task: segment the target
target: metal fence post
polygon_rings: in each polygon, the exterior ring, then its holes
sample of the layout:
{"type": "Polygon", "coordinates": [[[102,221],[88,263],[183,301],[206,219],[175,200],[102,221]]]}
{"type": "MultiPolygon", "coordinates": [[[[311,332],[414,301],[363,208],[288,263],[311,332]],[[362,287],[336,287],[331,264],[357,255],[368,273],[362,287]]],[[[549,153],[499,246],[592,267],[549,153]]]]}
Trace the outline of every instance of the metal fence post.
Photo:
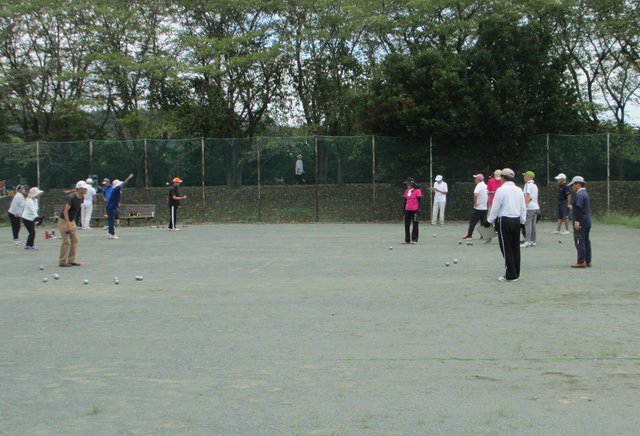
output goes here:
{"type": "Polygon", "coordinates": [[[315,166],[315,208],[316,222],[320,221],[319,220],[319,182],[318,178],[319,174],[318,167],[318,140],[316,135],[313,136],[314,142],[315,166]]]}
{"type": "Polygon", "coordinates": [[[375,140],[375,136],[372,136],[372,142],[371,146],[372,152],[372,177],[373,199],[373,203],[374,219],[378,219],[377,207],[377,203],[376,180],[376,152],[375,148],[376,144],[375,140]]]}
{"type": "Polygon", "coordinates": [[[203,222],[206,221],[206,204],[205,181],[205,154],[204,137],[201,137],[201,186],[202,218],[203,222]]]}
{"type": "Polygon", "coordinates": [[[36,141],[36,157],[37,177],[37,186],[41,188],[40,177],[41,172],[40,169],[40,141],[36,141]]]}
{"type": "MultiPolygon", "coordinates": [[[[90,171],[89,171],[93,176],[93,141],[91,138],[89,141],[89,167],[90,171]]],[[[98,184],[98,181],[94,181],[94,183],[98,184]]]]}
{"type": "Polygon", "coordinates": [[[547,183],[547,203],[550,210],[551,203],[551,185],[550,162],[550,137],[548,133],[546,135],[546,161],[547,183]]]}
{"type": "Polygon", "coordinates": [[[606,135],[607,141],[607,184],[606,182],[607,188],[607,213],[609,216],[610,212],[610,134],[608,131],[606,135]]]}
{"type": "Polygon", "coordinates": [[[261,156],[260,141],[260,137],[256,137],[256,151],[257,173],[257,179],[258,201],[258,220],[260,223],[262,219],[261,186],[261,156]]]}

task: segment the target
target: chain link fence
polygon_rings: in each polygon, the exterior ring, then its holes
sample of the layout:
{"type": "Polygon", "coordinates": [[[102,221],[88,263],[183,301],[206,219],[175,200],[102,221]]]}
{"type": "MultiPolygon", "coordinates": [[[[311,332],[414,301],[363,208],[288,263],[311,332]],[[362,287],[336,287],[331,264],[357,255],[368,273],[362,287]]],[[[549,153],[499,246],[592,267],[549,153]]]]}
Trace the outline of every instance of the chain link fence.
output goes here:
{"type": "MultiPolygon", "coordinates": [[[[397,191],[402,190],[401,181],[410,175],[426,187],[430,186],[435,175],[441,174],[449,184],[451,195],[468,199],[472,174],[482,172],[488,177],[495,169],[510,165],[517,172],[534,171],[539,186],[551,203],[555,190],[554,176],[561,172],[570,176],[581,175],[591,182],[603,182],[606,187],[606,209],[624,209],[611,192],[612,182],[640,180],[640,135],[549,135],[539,135],[519,148],[517,162],[503,162],[493,150],[471,144],[455,149],[433,138],[416,139],[372,136],[346,137],[311,136],[301,137],[205,138],[169,140],[141,139],[128,141],[96,140],[73,142],[45,142],[0,144],[0,178],[9,187],[24,183],[46,189],[69,189],[77,180],[89,177],[122,179],[132,172],[136,177],[132,187],[143,188],[147,191],[165,187],[175,175],[185,180],[184,187],[197,197],[201,220],[222,219],[222,215],[206,210],[217,201],[211,188],[244,189],[243,201],[253,204],[248,220],[287,221],[318,221],[336,216],[336,209],[355,209],[341,218],[345,220],[386,219],[395,217],[388,204],[396,202],[397,191]],[[297,160],[302,161],[303,175],[294,174],[297,160]]],[[[467,214],[466,202],[460,205],[461,213],[467,214]]],[[[147,193],[146,201],[153,201],[154,196],[147,193]]],[[[229,212],[237,220],[239,215],[229,212]]]]}

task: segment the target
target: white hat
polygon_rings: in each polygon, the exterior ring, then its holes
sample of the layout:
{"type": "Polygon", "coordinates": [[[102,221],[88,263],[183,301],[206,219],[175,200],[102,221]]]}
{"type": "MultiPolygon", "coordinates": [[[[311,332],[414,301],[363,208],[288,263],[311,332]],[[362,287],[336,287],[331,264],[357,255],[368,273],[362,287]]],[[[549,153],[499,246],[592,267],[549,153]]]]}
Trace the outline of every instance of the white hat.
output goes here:
{"type": "Polygon", "coordinates": [[[115,188],[121,185],[123,182],[118,179],[115,179],[114,181],[113,179],[112,186],[115,188]]]}
{"type": "Polygon", "coordinates": [[[86,182],[81,180],[82,181],[78,181],[75,186],[76,189],[84,189],[88,188],[88,186],[86,182]]]}
{"type": "Polygon", "coordinates": [[[554,178],[557,180],[566,180],[566,175],[564,173],[560,173],[554,178]]]}
{"type": "Polygon", "coordinates": [[[92,184],[94,183],[92,178],[87,178],[85,182],[88,184],[92,184]]]}
{"type": "Polygon", "coordinates": [[[570,183],[570,185],[573,185],[575,183],[580,183],[584,184],[586,183],[583,177],[581,176],[574,176],[570,183]]]}
{"type": "Polygon", "coordinates": [[[435,177],[435,181],[439,181],[443,180],[443,177],[441,175],[438,175],[435,177]]]}
{"type": "Polygon", "coordinates": [[[33,187],[29,189],[28,197],[34,198],[37,197],[43,193],[45,192],[36,187],[33,187]]]}
{"type": "Polygon", "coordinates": [[[511,177],[514,178],[515,176],[515,174],[513,170],[509,168],[503,168],[501,172],[501,176],[511,177]]]}

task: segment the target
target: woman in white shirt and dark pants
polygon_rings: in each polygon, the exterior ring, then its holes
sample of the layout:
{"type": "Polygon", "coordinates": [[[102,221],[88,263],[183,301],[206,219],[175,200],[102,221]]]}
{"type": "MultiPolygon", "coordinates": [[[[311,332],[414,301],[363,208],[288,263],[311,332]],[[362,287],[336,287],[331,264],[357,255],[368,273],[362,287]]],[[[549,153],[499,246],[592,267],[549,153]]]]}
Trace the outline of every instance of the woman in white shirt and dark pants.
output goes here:
{"type": "Polygon", "coordinates": [[[27,185],[18,185],[16,188],[17,193],[14,196],[9,207],[8,214],[12,228],[13,238],[14,245],[18,245],[20,241],[19,238],[19,234],[21,223],[21,218],[25,205],[25,198],[26,190],[29,189],[27,185]]]}
{"type": "Polygon", "coordinates": [[[22,216],[22,220],[29,234],[24,249],[30,251],[38,251],[39,249],[34,246],[36,231],[35,232],[36,223],[39,217],[39,196],[44,192],[33,186],[29,191],[22,216]]]}

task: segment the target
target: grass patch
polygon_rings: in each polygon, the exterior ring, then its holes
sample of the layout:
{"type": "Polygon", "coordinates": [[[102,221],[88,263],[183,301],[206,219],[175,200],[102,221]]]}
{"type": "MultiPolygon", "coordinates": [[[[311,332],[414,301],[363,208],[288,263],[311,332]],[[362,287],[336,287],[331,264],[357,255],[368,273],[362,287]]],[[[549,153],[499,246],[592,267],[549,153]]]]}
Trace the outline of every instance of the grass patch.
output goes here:
{"type": "Polygon", "coordinates": [[[597,224],[614,225],[619,225],[632,228],[640,229],[640,216],[633,216],[625,215],[618,213],[613,213],[602,216],[599,216],[594,218],[597,224]]]}
{"type": "Polygon", "coordinates": [[[102,409],[96,405],[93,405],[92,409],[86,413],[90,416],[101,414],[99,413],[102,413],[102,409]]]}

